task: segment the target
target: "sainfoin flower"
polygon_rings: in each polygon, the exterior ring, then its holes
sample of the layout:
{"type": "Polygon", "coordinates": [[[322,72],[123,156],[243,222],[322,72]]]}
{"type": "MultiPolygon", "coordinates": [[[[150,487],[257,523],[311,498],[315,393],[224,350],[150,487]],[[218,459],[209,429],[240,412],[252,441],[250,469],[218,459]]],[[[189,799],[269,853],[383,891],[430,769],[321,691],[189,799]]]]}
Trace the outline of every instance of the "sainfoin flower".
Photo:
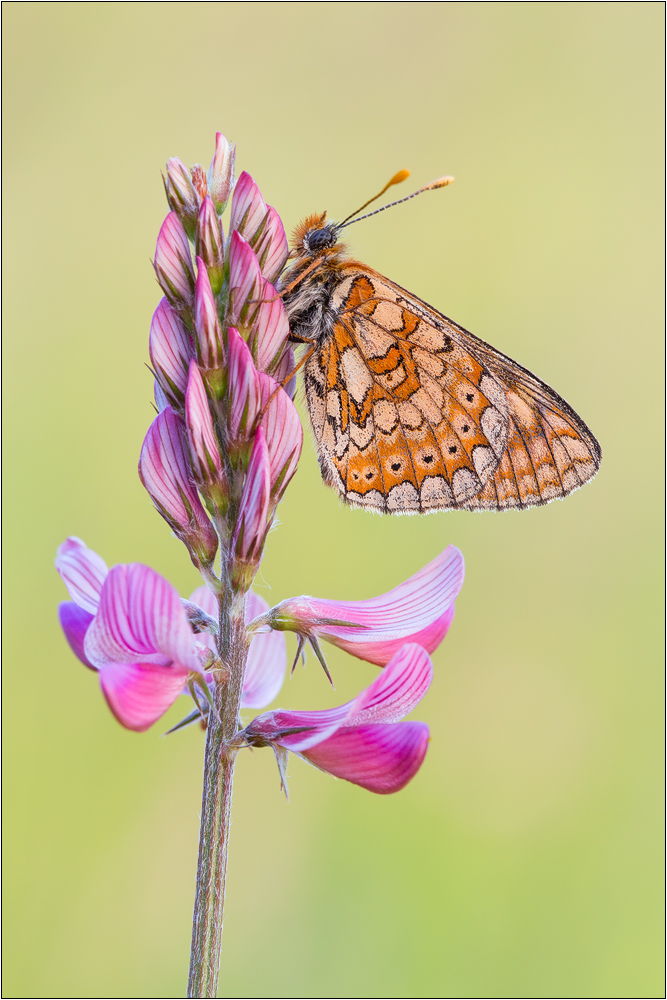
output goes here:
{"type": "Polygon", "coordinates": [[[450,545],[438,556],[410,578],[389,592],[378,597],[355,602],[325,600],[304,596],[285,600],[251,624],[255,628],[269,626],[274,629],[294,631],[300,638],[300,649],[306,639],[315,645],[322,638],[362,659],[384,666],[405,642],[418,643],[431,653],[446,635],[454,616],[454,603],[463,583],[465,572],[463,556],[455,546],[450,545]]]}
{"type": "MultiPolygon", "coordinates": [[[[59,620],[72,650],[87,667],[98,671],[103,692],[114,715],[127,728],[141,732],[150,727],[184,691],[193,672],[205,678],[215,652],[215,638],[206,632],[194,633],[184,606],[194,604],[213,620],[217,619],[217,600],[206,586],[198,587],[187,602],[182,602],[175,588],[154,570],[141,564],[117,565],[109,571],[103,559],[76,537],[70,537],[58,548],[56,566],[73,600],[59,604],[59,620]]],[[[241,707],[263,708],[274,699],[281,687],[286,665],[285,637],[275,633],[255,636],[251,644],[241,707]]],[[[251,592],[248,596],[246,620],[255,617],[267,608],[266,601],[251,592]]]]}
{"type": "Polygon", "coordinates": [[[400,791],[415,774],[423,762],[429,740],[429,728],[425,723],[400,721],[414,708],[427,691],[432,679],[432,663],[422,646],[410,643],[402,646],[374,681],[352,701],[336,708],[320,711],[287,711],[281,709],[258,716],[244,729],[242,735],[249,746],[281,748],[296,753],[323,770],[374,792],[384,794],[400,791]]]}

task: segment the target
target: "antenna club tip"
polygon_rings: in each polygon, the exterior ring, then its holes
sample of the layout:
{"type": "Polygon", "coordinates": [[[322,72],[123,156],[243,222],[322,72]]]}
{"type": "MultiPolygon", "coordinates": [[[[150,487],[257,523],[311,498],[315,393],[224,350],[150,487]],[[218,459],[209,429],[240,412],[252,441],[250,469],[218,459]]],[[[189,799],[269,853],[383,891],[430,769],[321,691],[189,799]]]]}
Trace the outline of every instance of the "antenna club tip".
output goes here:
{"type": "Polygon", "coordinates": [[[423,190],[438,189],[446,186],[454,182],[455,178],[452,176],[444,176],[439,178],[438,178],[426,186],[423,190]]]}
{"type": "Polygon", "coordinates": [[[404,169],[396,173],[391,179],[388,186],[395,185],[401,183],[405,180],[410,176],[410,170],[404,169]]]}

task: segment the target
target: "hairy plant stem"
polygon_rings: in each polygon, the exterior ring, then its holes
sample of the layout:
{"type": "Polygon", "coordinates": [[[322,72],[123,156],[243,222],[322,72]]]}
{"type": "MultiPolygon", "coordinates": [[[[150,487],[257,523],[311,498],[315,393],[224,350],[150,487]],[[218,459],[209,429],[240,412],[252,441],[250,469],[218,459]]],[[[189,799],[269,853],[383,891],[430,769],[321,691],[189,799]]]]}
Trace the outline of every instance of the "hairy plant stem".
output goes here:
{"type": "Polygon", "coordinates": [[[219,719],[209,713],[205,753],[199,850],[190,965],[187,996],[191,998],[215,998],[217,994],[231,811],[233,776],[238,747],[232,744],[239,727],[239,713],[248,649],[245,625],[245,594],[234,593],[228,585],[220,598],[220,617],[218,652],[223,664],[230,670],[228,683],[215,683],[214,700],[219,719]]]}

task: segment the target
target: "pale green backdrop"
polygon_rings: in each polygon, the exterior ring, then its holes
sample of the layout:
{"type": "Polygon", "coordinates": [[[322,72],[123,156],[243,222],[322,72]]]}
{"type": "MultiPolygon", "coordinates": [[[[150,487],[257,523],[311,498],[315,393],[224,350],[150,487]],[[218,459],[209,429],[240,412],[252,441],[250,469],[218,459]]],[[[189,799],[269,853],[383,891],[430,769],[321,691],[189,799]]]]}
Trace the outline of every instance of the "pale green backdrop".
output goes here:
{"type": "MultiPolygon", "coordinates": [[[[151,378],[145,367],[149,319],[160,295],[149,263],[165,208],[160,172],[168,156],[209,163],[216,128],[238,143],[238,155],[290,229],[305,213],[325,209],[339,216],[352,210],[399,168],[410,167],[415,186],[449,172],[457,183],[349,230],[357,255],[543,376],[579,410],[601,441],[605,458],[597,480],[565,501],[523,514],[443,514],[423,519],[383,519],[343,508],[323,485],[309,444],[269,542],[261,586],[272,601],[302,592],[338,598],[370,597],[396,584],[454,541],[467,557],[467,577],[451,633],[435,655],[436,682],[415,715],[431,724],[431,747],[422,771],[403,793],[381,798],[292,762],[290,805],[284,803],[270,752],[247,753],[239,767],[220,995],[228,998],[661,997],[660,891],[661,337],[662,3],[27,3],[5,2],[5,866],[5,997],[183,997],[198,830],[202,743],[198,730],[161,739],[166,723],[141,736],[121,730],[103,703],[95,678],[74,660],[56,626],[56,604],[66,593],[53,568],[54,549],[69,534],[78,534],[111,563],[139,560],[157,567],[187,595],[198,581],[184,551],[154,511],[135,474],[138,451],[151,417],[151,378]]],[[[356,693],[376,669],[332,650],[335,695],[312,660],[280,696],[284,706],[325,707],[356,693]]]]}

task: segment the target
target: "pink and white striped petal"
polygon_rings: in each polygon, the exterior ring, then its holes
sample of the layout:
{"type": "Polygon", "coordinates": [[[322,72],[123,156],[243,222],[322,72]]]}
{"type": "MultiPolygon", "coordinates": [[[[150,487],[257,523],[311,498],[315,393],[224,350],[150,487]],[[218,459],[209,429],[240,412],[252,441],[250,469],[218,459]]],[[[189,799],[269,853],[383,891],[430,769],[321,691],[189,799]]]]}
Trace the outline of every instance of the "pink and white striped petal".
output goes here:
{"type": "Polygon", "coordinates": [[[150,567],[137,563],[113,566],[102,589],[99,609],[86,634],[84,648],[85,656],[98,670],[110,663],[150,663],[163,667],[176,663],[185,670],[202,671],[202,648],[194,635],[177,591],[167,580],[150,567]]]}
{"type": "Polygon", "coordinates": [[[212,561],[217,550],[217,536],[192,482],[185,442],[185,423],[169,406],[161,412],[152,423],[143,444],[139,464],[139,472],[143,483],[160,513],[176,532],[207,566],[212,561]]]}
{"type": "Polygon", "coordinates": [[[255,181],[245,170],[240,175],[236,184],[232,198],[230,221],[230,229],[237,232],[248,241],[254,236],[266,216],[268,208],[255,181]]]}
{"type": "Polygon", "coordinates": [[[270,494],[270,461],[263,428],[259,427],[255,435],[246,478],[240,503],[238,520],[232,545],[238,560],[258,565],[265,537],[268,530],[268,521],[270,494]]]}
{"type": "Polygon", "coordinates": [[[360,602],[327,601],[308,597],[291,598],[281,603],[268,614],[271,626],[317,636],[367,661],[383,666],[405,642],[416,642],[431,653],[440,643],[450,627],[454,614],[454,603],[463,583],[465,570],[463,557],[458,548],[451,546],[409,579],[384,595],[360,602]],[[331,620],[343,620],[363,627],[353,628],[331,624],[331,620]]]}
{"type": "Polygon", "coordinates": [[[203,260],[206,267],[213,294],[217,296],[221,290],[223,282],[224,266],[224,234],[222,224],[211,198],[206,196],[200,208],[196,229],[196,255],[203,260]]]}
{"type": "Polygon", "coordinates": [[[217,214],[222,214],[225,208],[234,184],[235,148],[231,146],[222,133],[217,132],[215,152],[207,175],[208,183],[208,190],[216,208],[217,214]]]}
{"type": "Polygon", "coordinates": [[[304,757],[320,769],[378,794],[390,794],[401,790],[415,775],[423,762],[428,747],[429,726],[422,722],[401,722],[394,724],[377,724],[340,729],[331,737],[303,753],[304,757]]]}
{"type": "Polygon", "coordinates": [[[201,258],[197,256],[197,275],[195,295],[195,325],[198,357],[203,368],[208,369],[217,369],[223,364],[224,354],[221,329],[217,311],[216,301],[213,294],[206,266],[201,258]]]}
{"type": "Polygon", "coordinates": [[[192,302],[195,284],[189,241],[182,223],[173,210],[167,216],[159,232],[155,253],[154,266],[158,280],[167,298],[173,305],[189,307],[192,302]]]}
{"type": "Polygon", "coordinates": [[[271,469],[271,499],[276,504],[283,494],[297,467],[303,445],[303,429],[296,407],[287,394],[274,379],[263,373],[258,373],[257,377],[260,389],[262,415],[262,426],[265,431],[271,469]]]}
{"type": "Polygon", "coordinates": [[[191,467],[197,482],[219,488],[228,496],[229,488],[214,430],[208,399],[200,370],[195,360],[191,361],[185,399],[185,418],[191,463],[191,467]]]}
{"type": "Polygon", "coordinates": [[[276,281],[281,272],[289,254],[288,242],[281,219],[274,207],[269,206],[263,222],[254,237],[250,240],[252,248],[258,259],[263,277],[270,282],[276,281]]]}
{"type": "MultiPolygon", "coordinates": [[[[287,654],[284,636],[279,631],[262,634],[256,634],[251,641],[243,687],[242,708],[262,709],[276,698],[283,684],[287,662],[287,654]]],[[[205,613],[216,620],[219,614],[216,599],[208,587],[200,586],[190,595],[190,601],[202,608],[205,613]]],[[[268,603],[260,596],[249,590],[247,597],[246,610],[246,623],[268,610],[268,603]]],[[[215,637],[207,633],[199,633],[198,639],[205,642],[210,649],[215,652],[215,637]]]]}
{"type": "Polygon", "coordinates": [[[177,157],[171,157],[167,164],[167,176],[165,182],[165,187],[168,201],[171,209],[177,214],[189,236],[193,238],[195,229],[199,207],[199,196],[193,184],[190,172],[184,163],[177,157]]]}
{"type": "Polygon", "coordinates": [[[74,653],[82,663],[91,669],[96,669],[86,656],[84,649],[85,635],[95,615],[85,610],[73,601],[59,603],[58,611],[59,621],[69,645],[74,653]]]}
{"type": "Polygon", "coordinates": [[[99,555],[85,545],[81,539],[72,535],[58,547],[55,563],[56,568],[63,580],[73,601],[87,612],[95,614],[98,610],[102,587],[109,571],[107,565],[99,555]]]}
{"type": "Polygon", "coordinates": [[[229,403],[228,432],[230,442],[234,444],[245,441],[254,433],[261,406],[260,387],[258,377],[249,347],[237,329],[229,327],[227,332],[228,342],[228,369],[229,403]]]}
{"type": "MultiPolygon", "coordinates": [[[[380,723],[385,724],[397,722],[411,712],[427,692],[432,679],[432,664],[429,656],[423,648],[415,644],[405,644],[372,683],[353,700],[334,709],[315,711],[291,711],[279,710],[271,714],[270,723],[273,733],[301,727],[309,727],[307,731],[279,737],[274,741],[294,752],[304,752],[329,737],[339,728],[380,723]]],[[[250,729],[261,722],[265,724],[263,716],[251,723],[250,729]]]]}
{"type": "Polygon", "coordinates": [[[262,300],[254,320],[253,329],[252,349],[257,369],[263,372],[273,374],[280,363],[289,334],[289,323],[283,303],[273,285],[267,282],[263,285],[262,300]]]}
{"type": "Polygon", "coordinates": [[[171,404],[177,407],[182,407],[187,381],[189,363],[194,354],[191,337],[175,310],[171,307],[167,299],[163,297],[154,313],[151,324],[149,342],[149,353],[152,367],[162,390],[171,404]]]}
{"type": "Polygon", "coordinates": [[[176,666],[162,667],[150,663],[138,662],[134,663],[107,663],[100,671],[100,681],[103,692],[111,710],[119,722],[127,728],[139,732],[145,731],[163,715],[183,691],[187,681],[188,672],[176,666]]]}
{"type": "Polygon", "coordinates": [[[229,253],[230,271],[230,303],[227,322],[236,327],[251,322],[250,317],[256,315],[259,300],[263,298],[263,287],[264,283],[258,261],[249,244],[235,230],[231,236],[229,253]]]}

